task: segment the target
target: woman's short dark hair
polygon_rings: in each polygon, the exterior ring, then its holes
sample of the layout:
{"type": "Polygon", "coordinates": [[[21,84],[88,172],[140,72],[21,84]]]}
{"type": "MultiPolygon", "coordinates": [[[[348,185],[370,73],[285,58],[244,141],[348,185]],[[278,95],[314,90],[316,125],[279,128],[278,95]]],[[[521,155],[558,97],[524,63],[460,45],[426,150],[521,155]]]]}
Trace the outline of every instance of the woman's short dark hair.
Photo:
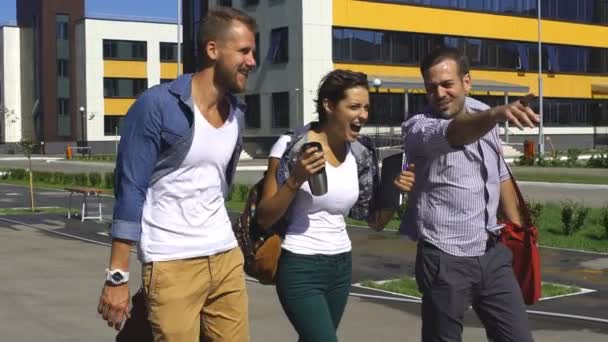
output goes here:
{"type": "Polygon", "coordinates": [[[369,90],[367,75],[364,73],[341,69],[336,69],[325,75],[321,80],[317,95],[316,106],[317,112],[319,116],[319,122],[323,122],[326,120],[327,114],[323,105],[323,101],[326,99],[331,103],[336,104],[346,97],[346,90],[356,87],[362,87],[369,90]]]}

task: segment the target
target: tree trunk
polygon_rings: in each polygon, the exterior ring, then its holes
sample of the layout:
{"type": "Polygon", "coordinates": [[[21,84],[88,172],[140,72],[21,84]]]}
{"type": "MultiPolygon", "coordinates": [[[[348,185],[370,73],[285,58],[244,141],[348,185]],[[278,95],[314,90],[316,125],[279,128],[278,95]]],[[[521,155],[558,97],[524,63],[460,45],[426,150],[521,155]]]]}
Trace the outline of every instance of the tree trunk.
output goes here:
{"type": "Polygon", "coordinates": [[[33,176],[32,167],[31,158],[28,158],[29,164],[29,179],[30,191],[31,205],[31,209],[33,213],[35,210],[34,196],[33,185],[33,176]]]}

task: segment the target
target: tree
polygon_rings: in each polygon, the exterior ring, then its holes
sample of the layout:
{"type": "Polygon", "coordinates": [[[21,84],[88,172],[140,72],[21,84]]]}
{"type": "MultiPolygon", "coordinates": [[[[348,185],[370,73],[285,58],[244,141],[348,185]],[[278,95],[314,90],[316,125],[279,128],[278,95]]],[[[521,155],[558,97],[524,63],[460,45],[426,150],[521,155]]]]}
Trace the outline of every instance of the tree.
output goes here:
{"type": "Polygon", "coordinates": [[[32,164],[31,157],[37,145],[37,144],[31,141],[27,140],[22,140],[19,144],[21,148],[22,152],[28,159],[29,184],[30,188],[31,209],[33,213],[35,210],[34,196],[33,185],[33,177],[32,164]]]}
{"type": "MultiPolygon", "coordinates": [[[[7,123],[11,123],[12,124],[16,123],[19,119],[19,117],[15,114],[14,110],[9,110],[6,106],[2,105],[0,105],[0,138],[4,135],[2,126],[6,127],[7,123]]],[[[6,137],[4,137],[4,140],[6,140],[6,137]]]]}

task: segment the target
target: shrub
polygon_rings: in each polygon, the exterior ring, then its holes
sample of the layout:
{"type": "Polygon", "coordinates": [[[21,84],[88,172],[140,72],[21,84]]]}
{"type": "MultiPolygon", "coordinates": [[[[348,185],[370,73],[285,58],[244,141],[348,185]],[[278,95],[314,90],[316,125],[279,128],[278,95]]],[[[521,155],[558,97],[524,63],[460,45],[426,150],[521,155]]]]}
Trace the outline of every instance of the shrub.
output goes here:
{"type": "Polygon", "coordinates": [[[605,231],[605,238],[608,239],[608,203],[601,209],[600,216],[600,222],[603,227],[605,231]]]}
{"type": "Polygon", "coordinates": [[[91,185],[91,186],[96,187],[100,185],[102,180],[101,174],[100,174],[96,172],[91,172],[93,173],[89,173],[89,181],[91,185]]]}
{"type": "Polygon", "coordinates": [[[604,154],[604,153],[595,154],[595,152],[588,161],[586,166],[588,167],[597,168],[608,168],[608,153],[604,154]]]}
{"type": "Polygon", "coordinates": [[[75,185],[80,186],[88,186],[88,177],[86,173],[77,173],[75,174],[74,175],[75,185]]]}
{"type": "Polygon", "coordinates": [[[26,173],[25,169],[11,169],[10,172],[10,178],[16,180],[22,180],[26,178],[26,173]]]}
{"type": "Polygon", "coordinates": [[[515,164],[519,166],[533,166],[535,162],[535,161],[534,157],[530,157],[522,156],[517,160],[516,159],[515,164]]]}
{"type": "Polygon", "coordinates": [[[112,172],[106,172],[104,175],[104,187],[107,188],[112,189],[114,186],[114,173],[112,172]]]}
{"type": "Polygon", "coordinates": [[[570,236],[577,232],[583,226],[586,219],[588,215],[590,210],[589,208],[569,200],[562,202],[561,214],[561,218],[563,226],[563,233],[568,236],[570,236]]]}
{"type": "Polygon", "coordinates": [[[542,203],[534,201],[528,201],[527,203],[529,210],[532,222],[533,225],[537,226],[539,217],[540,217],[544,209],[545,205],[542,203]]]}
{"type": "Polygon", "coordinates": [[[33,174],[34,181],[39,182],[47,183],[51,183],[52,181],[52,174],[51,172],[39,171],[34,171],[33,174]]]}
{"type": "Polygon", "coordinates": [[[247,200],[247,196],[249,192],[249,187],[246,185],[240,184],[242,185],[238,185],[238,195],[239,201],[243,202],[247,200]]]}
{"type": "Polygon", "coordinates": [[[553,151],[551,155],[550,159],[548,163],[551,166],[556,167],[563,166],[564,164],[564,163],[560,158],[559,152],[557,151],[553,151]]]}
{"type": "Polygon", "coordinates": [[[65,175],[64,173],[60,172],[54,172],[53,174],[53,178],[52,182],[55,184],[63,184],[64,175],[65,175]]]}
{"type": "Polygon", "coordinates": [[[577,149],[568,149],[567,151],[567,155],[566,166],[571,167],[576,166],[578,159],[581,153],[581,150],[577,149]]]}
{"type": "Polygon", "coordinates": [[[75,180],[75,175],[73,174],[64,174],[63,177],[62,184],[65,185],[72,185],[76,183],[75,180]]]}

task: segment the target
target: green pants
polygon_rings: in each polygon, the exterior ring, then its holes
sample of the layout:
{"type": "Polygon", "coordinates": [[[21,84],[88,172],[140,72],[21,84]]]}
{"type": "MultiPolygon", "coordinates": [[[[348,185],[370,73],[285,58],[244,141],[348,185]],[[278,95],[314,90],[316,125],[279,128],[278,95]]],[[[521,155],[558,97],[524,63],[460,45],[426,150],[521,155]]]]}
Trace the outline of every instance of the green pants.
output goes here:
{"type": "Polygon", "coordinates": [[[300,342],[337,342],[336,332],[347,302],[351,282],[352,266],[352,257],[350,252],[336,255],[307,255],[295,254],[283,249],[278,266],[276,287],[279,299],[285,312],[298,334],[300,342]]]}

